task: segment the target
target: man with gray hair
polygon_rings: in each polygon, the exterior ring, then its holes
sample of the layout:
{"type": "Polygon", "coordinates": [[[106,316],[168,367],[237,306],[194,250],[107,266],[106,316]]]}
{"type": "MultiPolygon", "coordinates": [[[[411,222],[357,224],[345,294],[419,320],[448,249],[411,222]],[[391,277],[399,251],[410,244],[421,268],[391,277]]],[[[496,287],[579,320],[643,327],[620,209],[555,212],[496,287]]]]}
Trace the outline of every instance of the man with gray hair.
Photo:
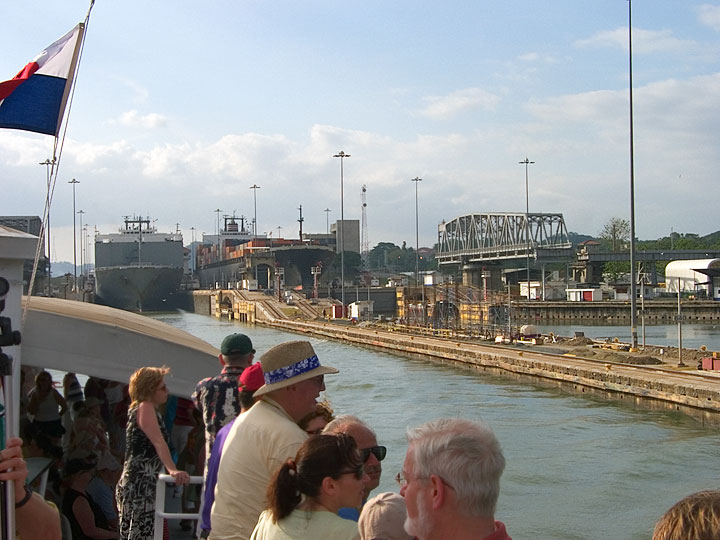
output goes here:
{"type": "Polygon", "coordinates": [[[483,423],[460,419],[437,419],[407,431],[408,448],[402,471],[397,478],[401,486],[401,494],[405,499],[408,516],[405,523],[405,531],[421,540],[440,538],[451,538],[455,540],[511,540],[506,531],[504,524],[494,519],[495,510],[500,488],[500,478],[505,466],[505,460],[499,443],[491,429],[483,423]]]}
{"type": "MultiPolygon", "coordinates": [[[[355,441],[363,459],[364,469],[368,479],[364,485],[364,490],[362,502],[364,504],[372,490],[378,487],[382,471],[381,461],[385,458],[387,451],[386,446],[379,446],[377,440],[375,432],[365,423],[355,416],[351,415],[340,415],[330,422],[323,430],[323,434],[335,434],[344,433],[352,437],[355,441]]],[[[344,518],[358,521],[360,513],[361,508],[341,508],[337,515],[344,518]]]]}

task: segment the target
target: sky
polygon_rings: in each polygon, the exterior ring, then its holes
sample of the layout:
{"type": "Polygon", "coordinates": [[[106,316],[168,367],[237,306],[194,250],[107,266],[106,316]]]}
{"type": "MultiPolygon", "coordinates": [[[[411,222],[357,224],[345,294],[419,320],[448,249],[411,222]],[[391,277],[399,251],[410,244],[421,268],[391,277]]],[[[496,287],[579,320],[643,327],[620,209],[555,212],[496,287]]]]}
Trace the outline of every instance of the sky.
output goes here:
{"type": "MultiPolygon", "coordinates": [[[[366,186],[369,247],[383,241],[415,246],[416,187],[420,246],[436,244],[439,224],[470,213],[525,212],[525,166],[518,162],[528,159],[529,212],[562,213],[568,230],[595,236],[612,217],[630,218],[630,163],[627,0],[347,1],[296,0],[124,1],[97,0],[91,14],[51,208],[52,260],[73,261],[72,179],[76,178],[76,208],[91,231],[115,232],[126,215],[150,216],[161,233],[181,229],[186,243],[216,231],[217,210],[253,219],[256,193],[258,232],[297,239],[299,208],[302,204],[303,231],[321,233],[341,215],[340,151],[344,151],[342,212],[346,219],[361,219],[361,189],[366,186]]],[[[720,229],[716,201],[720,151],[720,3],[679,0],[636,0],[632,3],[635,217],[637,238],[654,239],[676,232],[705,235],[720,229]]],[[[32,0],[33,10],[21,2],[5,2],[0,24],[0,80],[10,79],[32,58],[86,17],[89,1],[32,0]]],[[[0,215],[43,215],[47,168],[38,164],[52,156],[53,137],[8,129],[0,130],[0,215]]]]}

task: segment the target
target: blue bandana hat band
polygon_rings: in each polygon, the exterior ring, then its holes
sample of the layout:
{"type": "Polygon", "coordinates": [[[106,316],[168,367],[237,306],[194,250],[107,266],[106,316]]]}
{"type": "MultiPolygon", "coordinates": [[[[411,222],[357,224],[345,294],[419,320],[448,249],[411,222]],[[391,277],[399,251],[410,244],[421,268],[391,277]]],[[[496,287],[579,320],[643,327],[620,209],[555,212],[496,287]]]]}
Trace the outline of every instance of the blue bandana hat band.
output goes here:
{"type": "Polygon", "coordinates": [[[317,368],[321,366],[318,357],[315,355],[312,357],[299,361],[288,366],[264,373],[265,384],[268,385],[287,380],[317,368]]]}

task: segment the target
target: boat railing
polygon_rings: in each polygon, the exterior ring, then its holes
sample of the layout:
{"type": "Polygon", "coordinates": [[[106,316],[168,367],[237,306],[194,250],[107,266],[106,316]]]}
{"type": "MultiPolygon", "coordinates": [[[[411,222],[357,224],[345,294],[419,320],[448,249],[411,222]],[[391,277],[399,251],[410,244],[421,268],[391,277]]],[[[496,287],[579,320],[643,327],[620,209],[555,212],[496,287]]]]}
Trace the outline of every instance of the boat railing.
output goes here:
{"type": "MultiPolygon", "coordinates": [[[[169,512],[165,511],[166,491],[165,487],[167,483],[173,483],[175,480],[170,474],[159,474],[156,486],[155,514],[154,533],[153,540],[163,540],[163,519],[182,519],[195,520],[199,519],[200,512],[190,513],[181,513],[169,512]]],[[[203,480],[203,476],[190,476],[189,484],[202,484],[203,480]]]]}

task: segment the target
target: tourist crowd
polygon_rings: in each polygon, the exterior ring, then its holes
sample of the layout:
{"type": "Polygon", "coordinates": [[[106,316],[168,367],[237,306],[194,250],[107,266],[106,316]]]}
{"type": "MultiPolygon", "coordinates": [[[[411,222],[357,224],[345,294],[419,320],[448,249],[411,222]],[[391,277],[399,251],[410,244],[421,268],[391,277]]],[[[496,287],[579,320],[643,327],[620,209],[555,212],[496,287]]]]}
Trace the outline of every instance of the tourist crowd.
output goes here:
{"type": "MultiPolygon", "coordinates": [[[[511,540],[503,523],[494,519],[505,460],[499,442],[487,424],[463,419],[437,419],[407,430],[408,447],[401,472],[397,474],[398,492],[370,495],[379,485],[387,449],[379,444],[374,430],[355,415],[335,415],[328,402],[316,401],[325,387],[325,377],[339,371],[321,363],[309,341],[284,342],[265,352],[257,363],[250,337],[233,333],[221,343],[221,374],[200,381],[191,399],[169,397],[164,378],[170,371],[164,367],[144,367],[134,372],[127,385],[90,377],[83,389],[72,372],[63,377],[62,393],[55,388],[49,372],[22,371],[31,388],[22,394],[22,439],[11,439],[0,453],[0,479],[14,483],[18,535],[23,538],[56,540],[62,537],[77,540],[106,539],[151,540],[155,533],[155,493],[158,473],[171,474],[184,511],[201,515],[198,521],[183,520],[181,527],[209,540],[288,540],[292,539],[375,540],[450,539],[511,540]],[[44,501],[24,484],[28,473],[23,457],[49,457],[49,478],[44,501]],[[203,485],[189,485],[190,474],[204,475],[203,485]]],[[[678,502],[656,524],[653,540],[696,540],[720,537],[720,491],[696,493],[678,502]]],[[[165,523],[164,538],[170,537],[165,523]]]]}

